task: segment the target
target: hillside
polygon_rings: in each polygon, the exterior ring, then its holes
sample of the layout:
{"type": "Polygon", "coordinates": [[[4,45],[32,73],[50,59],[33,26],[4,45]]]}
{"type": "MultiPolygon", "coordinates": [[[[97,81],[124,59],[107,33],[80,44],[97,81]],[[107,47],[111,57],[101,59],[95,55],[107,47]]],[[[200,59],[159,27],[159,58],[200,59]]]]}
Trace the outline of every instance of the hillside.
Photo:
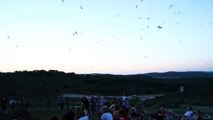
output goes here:
{"type": "MultiPolygon", "coordinates": [[[[66,73],[58,71],[52,70],[48,71],[40,70],[34,71],[25,71],[10,73],[0,73],[0,96],[19,97],[38,97],[55,96],[61,92],[66,93],[84,94],[103,95],[119,95],[123,94],[128,95],[158,94],[164,94],[177,93],[180,86],[184,86],[185,91],[183,96],[187,99],[197,99],[206,101],[205,103],[213,99],[213,94],[209,94],[213,92],[213,77],[191,77],[171,79],[156,78],[145,75],[120,75],[98,74],[92,74],[80,75],[73,73],[66,73]]],[[[213,105],[212,101],[208,103],[213,105]]]]}
{"type": "MultiPolygon", "coordinates": [[[[141,75],[128,75],[130,76],[122,75],[111,75],[107,74],[107,75],[102,74],[92,75],[89,74],[85,75],[80,75],[72,73],[67,73],[56,71],[46,71],[40,70],[42,71],[29,71],[10,73],[0,73],[0,82],[1,94],[18,95],[29,95],[33,94],[38,95],[52,95],[62,92],[76,93],[91,94],[117,95],[119,95],[123,93],[128,94],[140,94],[159,93],[163,93],[167,92],[166,88],[163,87],[165,83],[161,83],[159,79],[149,77],[141,75]],[[162,89],[158,88],[162,85],[162,89]]],[[[171,88],[170,87],[168,91],[176,91],[177,87],[176,85],[176,89],[171,88]]]]}

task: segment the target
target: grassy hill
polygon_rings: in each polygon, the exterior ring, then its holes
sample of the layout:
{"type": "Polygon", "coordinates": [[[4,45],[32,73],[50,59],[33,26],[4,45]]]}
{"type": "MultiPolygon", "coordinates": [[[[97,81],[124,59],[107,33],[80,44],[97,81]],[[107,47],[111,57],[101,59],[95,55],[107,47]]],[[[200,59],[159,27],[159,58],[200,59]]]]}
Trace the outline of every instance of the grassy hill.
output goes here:
{"type": "Polygon", "coordinates": [[[157,78],[149,76],[143,75],[121,75],[99,74],[91,74],[81,75],[73,73],[66,73],[54,70],[47,71],[41,70],[37,70],[35,71],[23,71],[11,73],[0,73],[0,96],[17,97],[39,97],[54,96],[62,92],[64,93],[68,93],[100,95],[119,95],[123,94],[128,95],[158,94],[162,93],[166,94],[177,93],[180,86],[184,86],[185,90],[184,95],[177,97],[183,98],[187,102],[204,104],[213,106],[213,101],[212,103],[213,95],[211,94],[213,91],[213,77],[185,77],[169,79],[157,78]]]}

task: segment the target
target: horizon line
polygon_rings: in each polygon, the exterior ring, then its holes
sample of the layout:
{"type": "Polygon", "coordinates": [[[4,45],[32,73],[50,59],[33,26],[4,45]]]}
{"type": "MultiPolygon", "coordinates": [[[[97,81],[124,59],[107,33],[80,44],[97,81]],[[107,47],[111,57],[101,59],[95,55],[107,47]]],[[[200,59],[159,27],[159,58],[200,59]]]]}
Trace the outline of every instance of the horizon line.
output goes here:
{"type": "Polygon", "coordinates": [[[96,75],[94,74],[98,75],[102,75],[100,74],[107,75],[139,75],[143,74],[158,73],[162,73],[177,72],[183,72],[181,73],[186,72],[201,72],[210,73],[212,72],[213,74],[213,71],[201,70],[195,70],[191,71],[193,70],[185,71],[173,71],[175,70],[161,72],[157,71],[140,73],[109,73],[105,72],[107,73],[103,73],[99,72],[101,73],[96,72],[86,73],[77,73],[73,71],[67,72],[59,70],[49,69],[51,70],[38,69],[34,69],[36,70],[23,70],[7,71],[3,71],[5,72],[0,71],[0,73],[9,73],[24,72],[31,72],[40,71],[51,72],[55,71],[56,72],[62,72],[67,74],[72,73],[80,75],[90,75],[88,74],[92,75],[96,75]]]}

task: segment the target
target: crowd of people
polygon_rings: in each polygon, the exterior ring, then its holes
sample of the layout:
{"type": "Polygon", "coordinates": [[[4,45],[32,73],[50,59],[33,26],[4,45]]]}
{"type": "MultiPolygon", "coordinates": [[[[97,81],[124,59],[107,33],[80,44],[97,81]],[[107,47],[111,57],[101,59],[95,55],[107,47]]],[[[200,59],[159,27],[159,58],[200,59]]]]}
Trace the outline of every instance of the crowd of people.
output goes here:
{"type": "MultiPolygon", "coordinates": [[[[119,98],[109,98],[111,99],[104,97],[96,97],[90,96],[92,97],[85,97],[81,98],[81,106],[82,107],[73,109],[68,112],[63,116],[63,120],[92,120],[94,114],[96,113],[95,117],[99,117],[96,119],[103,120],[201,120],[201,112],[197,109],[195,113],[192,108],[193,107],[188,107],[188,109],[185,114],[181,115],[176,115],[173,111],[167,110],[166,110],[164,106],[160,107],[159,111],[156,111],[156,113],[146,113],[142,104],[135,106],[130,103],[128,98],[124,96],[119,98]]],[[[59,120],[55,115],[51,120],[59,120]]]]}
{"type": "Polygon", "coordinates": [[[26,109],[30,107],[31,105],[30,100],[28,99],[22,99],[18,101],[14,100],[16,99],[10,99],[9,101],[7,97],[1,97],[1,104],[0,105],[3,111],[7,109],[7,108],[11,108],[13,110],[17,107],[22,108],[26,108],[26,109]]]}
{"type": "MultiPolygon", "coordinates": [[[[128,98],[124,96],[120,97],[111,97],[109,98],[102,96],[93,97],[95,96],[86,97],[86,96],[80,99],[79,103],[81,103],[81,106],[69,108],[68,104],[67,103],[67,107],[68,113],[64,114],[62,120],[91,120],[95,118],[101,120],[201,120],[201,114],[200,110],[197,110],[193,111],[193,108],[189,106],[186,111],[183,115],[178,115],[174,113],[174,112],[170,110],[166,110],[165,106],[161,106],[159,110],[154,113],[149,113],[145,112],[143,104],[133,105],[128,98]]],[[[60,107],[60,111],[65,109],[66,102],[68,103],[68,99],[67,99],[61,95],[58,99],[58,103],[60,107]]],[[[7,98],[3,97],[1,101],[1,104],[2,110],[6,110],[7,104],[7,98]]],[[[13,99],[9,101],[9,105],[12,110],[16,108],[17,102],[13,99]]],[[[30,104],[29,100],[22,100],[20,103],[23,105],[21,106],[27,108],[31,105],[30,104]]],[[[54,116],[49,120],[59,120],[58,116],[54,116]]],[[[49,99],[48,102],[46,103],[49,103],[49,99]]]]}

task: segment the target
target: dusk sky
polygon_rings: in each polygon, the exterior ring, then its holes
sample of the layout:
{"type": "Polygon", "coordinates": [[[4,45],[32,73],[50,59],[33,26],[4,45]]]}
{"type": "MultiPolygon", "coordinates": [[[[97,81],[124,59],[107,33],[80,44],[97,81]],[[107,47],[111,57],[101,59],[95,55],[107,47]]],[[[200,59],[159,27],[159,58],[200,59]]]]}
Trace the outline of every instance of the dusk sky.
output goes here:
{"type": "Polygon", "coordinates": [[[67,72],[73,72],[81,74],[86,73],[133,74],[155,72],[178,71],[213,71],[213,0],[63,0],[0,0],[0,72],[10,72],[28,70],[26,71],[39,70],[57,70],[67,72]]]}

